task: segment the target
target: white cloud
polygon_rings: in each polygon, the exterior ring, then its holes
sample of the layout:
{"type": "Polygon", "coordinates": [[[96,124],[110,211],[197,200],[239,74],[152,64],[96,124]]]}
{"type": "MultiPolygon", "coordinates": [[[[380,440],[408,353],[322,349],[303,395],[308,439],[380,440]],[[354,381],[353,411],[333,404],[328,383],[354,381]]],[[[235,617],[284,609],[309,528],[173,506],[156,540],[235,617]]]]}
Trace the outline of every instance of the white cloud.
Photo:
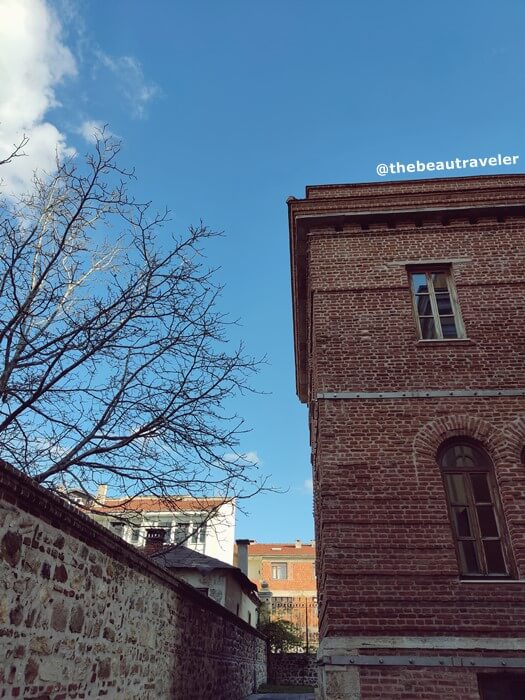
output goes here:
{"type": "Polygon", "coordinates": [[[77,131],[79,132],[88,143],[95,143],[97,137],[103,133],[107,137],[115,136],[108,128],[105,123],[99,120],[85,120],[80,126],[77,131]]]}
{"type": "Polygon", "coordinates": [[[262,463],[256,451],[248,451],[248,452],[236,454],[237,453],[228,453],[224,455],[223,459],[229,462],[234,462],[239,464],[244,463],[247,465],[261,465],[262,463]]]}
{"type": "Polygon", "coordinates": [[[128,102],[133,114],[136,118],[142,119],[145,115],[146,107],[151,100],[161,94],[160,87],[151,82],[146,81],[141,63],[135,58],[131,56],[112,56],[102,51],[98,51],[97,55],[100,65],[110,70],[117,79],[120,90],[128,102]]]}
{"type": "Polygon", "coordinates": [[[305,490],[309,492],[313,492],[313,480],[311,479],[306,479],[304,482],[303,486],[305,490]]]}
{"type": "Polygon", "coordinates": [[[2,167],[0,174],[6,185],[7,191],[12,193],[26,190],[31,182],[34,169],[53,170],[56,152],[60,155],[74,152],[67,147],[65,135],[55,126],[45,119],[47,111],[58,104],[54,89],[66,78],[76,75],[77,69],[73,56],[61,39],[61,24],[44,0],[0,0],[0,160],[12,152],[14,144],[18,144],[25,133],[31,139],[25,149],[28,157],[21,157],[2,167]]]}

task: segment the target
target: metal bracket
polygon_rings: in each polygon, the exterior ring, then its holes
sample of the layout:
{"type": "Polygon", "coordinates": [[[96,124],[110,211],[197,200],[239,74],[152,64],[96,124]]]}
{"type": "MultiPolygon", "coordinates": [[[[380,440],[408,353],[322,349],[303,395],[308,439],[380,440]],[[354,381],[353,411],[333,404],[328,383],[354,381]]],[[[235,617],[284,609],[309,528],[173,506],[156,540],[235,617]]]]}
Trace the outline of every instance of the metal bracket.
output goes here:
{"type": "Polygon", "coordinates": [[[388,399],[411,398],[424,398],[471,397],[525,396],[525,389],[516,388],[512,389],[466,389],[444,390],[420,390],[369,392],[363,391],[351,392],[347,391],[335,392],[321,392],[317,394],[317,399],[388,399]]]}
{"type": "Polygon", "coordinates": [[[355,655],[338,655],[322,657],[320,661],[323,665],[346,666],[431,666],[483,668],[525,668],[525,658],[508,657],[456,656],[429,656],[407,655],[387,655],[383,656],[359,654],[355,655]]]}

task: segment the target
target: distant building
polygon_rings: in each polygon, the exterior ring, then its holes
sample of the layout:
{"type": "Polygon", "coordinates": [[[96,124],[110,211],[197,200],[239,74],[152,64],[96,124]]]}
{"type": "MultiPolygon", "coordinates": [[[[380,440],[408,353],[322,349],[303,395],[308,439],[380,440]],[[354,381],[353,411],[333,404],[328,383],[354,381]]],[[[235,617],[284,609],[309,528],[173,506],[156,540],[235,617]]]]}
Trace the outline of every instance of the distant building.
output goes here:
{"type": "Polygon", "coordinates": [[[240,569],[215,558],[204,555],[185,547],[170,546],[160,549],[149,556],[156,564],[170,571],[205,595],[222,605],[252,626],[256,628],[258,617],[258,610],[260,603],[257,593],[257,588],[240,569]]]}
{"type": "Polygon", "coordinates": [[[271,620],[284,619],[291,621],[301,630],[304,645],[314,649],[318,644],[317,592],[315,566],[315,546],[313,542],[305,544],[298,540],[293,543],[259,543],[248,540],[237,540],[237,560],[239,566],[258,587],[261,599],[266,608],[261,610],[261,616],[266,613],[271,620]]]}
{"type": "Polygon", "coordinates": [[[101,505],[91,505],[91,516],[98,522],[109,528],[127,542],[138,547],[144,547],[150,531],[161,528],[165,535],[164,544],[183,544],[191,550],[216,558],[229,564],[233,563],[235,523],[235,502],[217,498],[172,497],[164,499],[151,496],[143,496],[132,499],[107,498],[105,488],[100,487],[95,500],[101,505]]]}

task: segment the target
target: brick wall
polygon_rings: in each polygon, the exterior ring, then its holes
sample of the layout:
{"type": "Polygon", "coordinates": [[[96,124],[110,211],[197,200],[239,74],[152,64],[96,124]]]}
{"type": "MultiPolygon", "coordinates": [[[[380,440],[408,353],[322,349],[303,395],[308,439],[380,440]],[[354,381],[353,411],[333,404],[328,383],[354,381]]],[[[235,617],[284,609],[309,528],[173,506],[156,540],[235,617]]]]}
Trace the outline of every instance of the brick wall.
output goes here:
{"type": "Polygon", "coordinates": [[[189,700],[242,699],[266,680],[266,642],[251,626],[162,570],[117,537],[5,465],[0,470],[0,586],[5,592],[0,600],[0,698],[37,698],[41,700],[105,697],[117,700],[158,700],[179,697],[189,700]]]}
{"type": "MultiPolygon", "coordinates": [[[[521,455],[525,442],[525,396],[335,398],[333,393],[525,389],[525,278],[525,177],[517,176],[308,188],[308,199],[290,202],[297,376],[299,395],[309,402],[319,583],[321,639],[346,638],[348,652],[354,638],[378,635],[389,638],[393,647],[405,636],[453,638],[525,638],[525,470],[521,455]],[[435,456],[444,440],[457,436],[469,437],[482,443],[493,463],[513,565],[511,581],[473,581],[460,580],[441,472],[435,456]],[[428,342],[418,340],[406,267],[406,261],[450,260],[468,340],[428,342]]],[[[352,698],[477,698],[476,673],[364,668],[359,673],[361,688],[352,698]],[[412,675],[423,680],[418,689],[409,691],[412,675]],[[449,690],[432,686],[439,675],[449,690]],[[379,690],[388,675],[393,687],[379,690]]],[[[329,697],[340,697],[336,688],[329,697]]]]}
{"type": "Polygon", "coordinates": [[[258,585],[263,581],[267,581],[275,595],[287,595],[287,592],[292,592],[298,595],[306,593],[315,595],[316,587],[316,582],[314,570],[315,559],[313,557],[309,560],[305,561],[281,557],[275,557],[262,560],[260,568],[260,575],[258,585]],[[287,563],[287,578],[283,579],[274,579],[272,576],[272,563],[287,563]]]}

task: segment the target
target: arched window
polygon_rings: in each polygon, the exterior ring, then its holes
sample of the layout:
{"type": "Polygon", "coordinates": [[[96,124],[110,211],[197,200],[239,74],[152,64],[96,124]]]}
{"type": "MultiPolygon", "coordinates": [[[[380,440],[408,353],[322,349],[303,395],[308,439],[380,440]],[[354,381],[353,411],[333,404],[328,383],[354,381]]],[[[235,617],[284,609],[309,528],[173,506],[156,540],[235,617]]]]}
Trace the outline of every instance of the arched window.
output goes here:
{"type": "Polygon", "coordinates": [[[461,575],[469,577],[502,577],[509,576],[510,570],[502,540],[503,526],[494,478],[493,465],[487,453],[478,445],[465,441],[454,441],[446,444],[440,451],[438,457],[443,475],[461,575]]]}

